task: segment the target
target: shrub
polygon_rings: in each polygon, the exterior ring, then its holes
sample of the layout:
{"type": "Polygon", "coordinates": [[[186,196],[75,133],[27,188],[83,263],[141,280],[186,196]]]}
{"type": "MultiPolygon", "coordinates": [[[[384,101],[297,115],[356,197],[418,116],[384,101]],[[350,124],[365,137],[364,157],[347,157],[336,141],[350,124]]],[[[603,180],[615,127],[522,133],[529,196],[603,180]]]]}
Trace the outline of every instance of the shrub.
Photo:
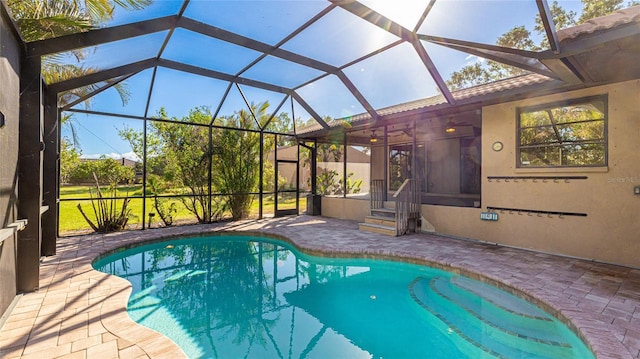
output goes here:
{"type": "Polygon", "coordinates": [[[90,191],[91,203],[96,222],[94,223],[87,215],[82,208],[81,204],[78,204],[78,208],[84,218],[95,232],[105,233],[119,231],[125,228],[131,214],[131,210],[128,206],[130,199],[126,197],[122,199],[122,204],[118,205],[119,199],[114,198],[118,195],[116,186],[110,186],[111,198],[105,198],[96,175],[94,173],[95,185],[95,198],[94,191],[90,191]]]}

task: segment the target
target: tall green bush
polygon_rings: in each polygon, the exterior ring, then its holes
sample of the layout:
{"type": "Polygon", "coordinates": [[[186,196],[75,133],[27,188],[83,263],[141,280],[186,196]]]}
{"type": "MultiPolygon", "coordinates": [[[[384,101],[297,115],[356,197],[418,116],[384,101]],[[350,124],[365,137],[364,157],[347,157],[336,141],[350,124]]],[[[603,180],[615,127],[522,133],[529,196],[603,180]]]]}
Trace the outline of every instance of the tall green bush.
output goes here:
{"type": "MultiPolygon", "coordinates": [[[[214,208],[209,204],[213,203],[217,206],[224,206],[224,203],[209,202],[209,164],[211,160],[209,149],[209,128],[205,126],[198,126],[210,123],[212,115],[207,107],[196,107],[190,111],[188,116],[181,119],[173,117],[174,121],[193,123],[195,125],[189,125],[182,123],[152,122],[153,133],[158,136],[160,141],[159,150],[166,164],[165,171],[169,173],[175,173],[174,183],[176,187],[184,189],[181,199],[187,210],[191,212],[201,224],[215,219],[219,212],[218,208],[214,208]]],[[[161,109],[160,116],[165,119],[169,119],[165,111],[161,109]]]]}
{"type": "MultiPolygon", "coordinates": [[[[252,193],[256,191],[258,186],[260,166],[259,150],[260,144],[260,137],[259,133],[254,132],[219,129],[213,132],[213,159],[215,164],[213,182],[217,190],[228,195],[229,208],[233,219],[239,219],[248,217],[250,207],[254,197],[252,193]]],[[[258,105],[252,105],[252,111],[241,110],[232,116],[220,119],[223,124],[230,127],[243,128],[252,128],[254,121],[253,114],[260,121],[269,116],[267,110],[270,105],[266,102],[258,105]]]]}

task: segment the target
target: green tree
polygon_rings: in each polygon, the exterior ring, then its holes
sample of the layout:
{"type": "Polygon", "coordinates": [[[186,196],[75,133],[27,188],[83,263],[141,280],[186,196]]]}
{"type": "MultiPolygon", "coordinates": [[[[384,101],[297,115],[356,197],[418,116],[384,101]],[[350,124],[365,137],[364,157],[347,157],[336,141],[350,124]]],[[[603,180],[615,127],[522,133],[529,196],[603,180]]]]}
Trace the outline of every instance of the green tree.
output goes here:
{"type": "MultiPolygon", "coordinates": [[[[196,107],[184,118],[170,118],[164,109],[160,110],[158,117],[166,121],[152,121],[147,134],[147,162],[157,161],[162,170],[163,180],[171,183],[174,188],[185,188],[188,195],[183,198],[184,205],[201,222],[219,219],[225,209],[229,208],[233,219],[246,218],[249,214],[250,207],[258,187],[260,168],[260,132],[242,130],[255,126],[256,120],[263,127],[270,117],[268,102],[251,104],[251,110],[242,109],[229,116],[217,118],[215,124],[227,128],[209,128],[212,117],[210,109],[206,107],[196,107]],[[222,196],[215,195],[211,199],[219,201],[209,206],[209,163],[213,163],[211,177],[212,194],[222,194],[222,196]],[[208,147],[211,139],[212,149],[208,147]],[[182,123],[173,123],[178,120],[182,123]]],[[[143,153],[143,132],[128,128],[119,129],[119,136],[129,142],[133,151],[140,157],[143,153]]],[[[289,125],[288,115],[282,114],[271,120],[270,131],[286,131],[289,125]]],[[[266,172],[263,183],[266,189],[273,188],[273,167],[265,163],[266,172]]],[[[265,148],[273,148],[276,144],[275,136],[265,136],[265,148]]],[[[290,141],[287,136],[278,136],[277,143],[286,144],[290,141]]]]}
{"type": "MultiPolygon", "coordinates": [[[[244,131],[233,131],[220,129],[213,132],[213,159],[215,163],[213,181],[216,189],[229,195],[228,203],[233,219],[246,218],[249,214],[249,210],[254,197],[251,193],[257,190],[259,177],[260,165],[259,153],[260,143],[259,133],[244,131]]],[[[264,102],[257,104],[251,104],[251,111],[243,110],[238,111],[232,116],[221,118],[221,123],[226,126],[238,128],[249,128],[254,121],[253,116],[254,114],[259,123],[263,123],[271,116],[268,112],[269,102],[264,102]]]]}
{"type": "MultiPolygon", "coordinates": [[[[576,18],[577,14],[573,11],[568,11],[563,8],[557,1],[553,1],[549,7],[550,12],[557,30],[567,28],[573,26],[577,24],[576,18]]],[[[538,14],[535,19],[535,24],[534,29],[537,33],[542,34],[545,32],[544,26],[541,18],[538,14]]],[[[547,38],[543,39],[543,43],[548,45],[547,38]]],[[[587,19],[589,19],[597,16],[592,16],[587,19]]],[[[580,23],[581,23],[587,20],[581,20],[580,23]]]]}
{"type": "MultiPolygon", "coordinates": [[[[161,140],[156,130],[155,131],[153,126],[150,126],[150,131],[147,132],[146,143],[146,164],[148,173],[152,173],[159,176],[163,176],[165,172],[164,170],[168,163],[162,153],[161,140]]],[[[132,150],[140,160],[144,159],[145,144],[143,131],[138,130],[125,126],[124,128],[118,129],[118,134],[120,138],[128,142],[132,150]]],[[[167,172],[167,176],[163,179],[170,182],[173,180],[171,175],[167,172]]],[[[142,162],[136,170],[143,171],[142,162]]],[[[164,109],[162,109],[160,113],[164,113],[164,109]]]]}
{"type": "MultiPolygon", "coordinates": [[[[583,4],[582,14],[580,16],[578,23],[583,23],[591,19],[607,15],[615,11],[622,9],[624,6],[623,0],[582,0],[583,4]]],[[[640,2],[635,0],[633,1],[629,1],[626,5],[627,7],[636,5],[640,4],[640,2]]]]}
{"type": "MultiPolygon", "coordinates": [[[[165,226],[171,226],[174,221],[174,216],[177,212],[177,207],[175,202],[167,198],[158,197],[158,194],[161,194],[163,189],[165,189],[166,185],[160,177],[152,174],[147,177],[147,194],[153,194],[153,206],[158,214],[158,215],[165,226]]],[[[152,216],[150,212],[150,217],[152,216]]]]}
{"type": "Polygon", "coordinates": [[[24,39],[29,42],[39,40],[86,31],[97,28],[106,22],[112,19],[115,7],[119,7],[128,10],[140,10],[151,4],[152,0],[6,0],[8,5],[24,39]]]}
{"type": "Polygon", "coordinates": [[[604,104],[601,100],[568,106],[556,106],[543,109],[521,112],[519,120],[520,134],[521,156],[521,160],[531,166],[595,165],[601,165],[605,163],[604,137],[605,138],[604,104]]]}
{"type": "MultiPolygon", "coordinates": [[[[114,9],[118,7],[127,10],[137,10],[142,9],[151,4],[152,0],[7,0],[7,4],[25,41],[30,42],[76,33],[83,32],[98,28],[113,17],[114,9]]],[[[85,67],[76,63],[68,63],[68,59],[58,54],[43,56],[42,67],[42,73],[47,83],[52,83],[92,73],[98,70],[92,67],[85,67]]],[[[99,88],[98,83],[84,87],[78,88],[59,95],[59,106],[63,106],[83,97],[99,88]]],[[[119,83],[113,86],[119,94],[124,104],[130,99],[130,93],[126,83],[119,83]]],[[[66,115],[61,118],[61,122],[70,126],[74,144],[78,144],[78,140],[71,116],[66,115]]],[[[72,52],[79,63],[85,56],[85,52],[79,49],[72,52]]],[[[90,107],[90,101],[86,100],[84,105],[90,107]]],[[[106,80],[107,84],[112,84],[113,80],[106,80]]]]}
{"type": "Polygon", "coordinates": [[[102,157],[99,159],[79,162],[69,174],[69,181],[72,183],[85,183],[94,181],[94,178],[100,184],[102,184],[114,186],[118,184],[129,183],[135,181],[135,172],[132,167],[124,166],[120,162],[110,158],[102,157]]]}
{"type": "Polygon", "coordinates": [[[465,66],[458,71],[454,71],[446,82],[447,85],[450,90],[456,90],[490,82],[496,79],[496,78],[482,62],[477,62],[473,64],[465,66]]]}
{"type": "MultiPolygon", "coordinates": [[[[485,62],[478,62],[465,66],[461,69],[452,73],[446,83],[450,90],[456,90],[515,76],[525,74],[525,70],[516,68],[489,60],[485,62]]],[[[583,8],[579,19],[575,20],[577,14],[572,11],[567,11],[555,1],[550,6],[550,12],[557,30],[583,23],[593,18],[606,15],[623,8],[623,0],[582,0],[583,8]]],[[[495,44],[499,46],[524,50],[539,51],[549,46],[546,36],[542,36],[541,44],[536,44],[533,40],[530,31],[524,26],[517,26],[498,38],[495,44]]],[[[534,29],[538,35],[543,35],[545,31],[540,14],[536,14],[534,29]]],[[[638,1],[634,0],[629,2],[626,6],[637,5],[638,1]]]]}
{"type": "Polygon", "coordinates": [[[70,183],[71,178],[76,167],[79,165],[80,161],[81,151],[76,147],[67,139],[63,138],[61,142],[60,159],[60,182],[63,184],[70,183]]]}
{"type": "MultiPolygon", "coordinates": [[[[213,117],[208,107],[197,107],[189,111],[188,115],[181,119],[175,117],[171,119],[192,123],[194,125],[187,125],[179,123],[163,122],[156,121],[152,122],[152,136],[157,135],[160,141],[159,150],[166,162],[165,170],[175,174],[174,183],[176,187],[185,187],[187,196],[181,198],[187,210],[191,212],[200,223],[205,223],[221,215],[221,206],[210,206],[209,197],[209,164],[211,160],[209,149],[209,130],[208,125],[213,117]]],[[[162,108],[159,113],[159,117],[166,120],[170,119],[162,108]]]]}

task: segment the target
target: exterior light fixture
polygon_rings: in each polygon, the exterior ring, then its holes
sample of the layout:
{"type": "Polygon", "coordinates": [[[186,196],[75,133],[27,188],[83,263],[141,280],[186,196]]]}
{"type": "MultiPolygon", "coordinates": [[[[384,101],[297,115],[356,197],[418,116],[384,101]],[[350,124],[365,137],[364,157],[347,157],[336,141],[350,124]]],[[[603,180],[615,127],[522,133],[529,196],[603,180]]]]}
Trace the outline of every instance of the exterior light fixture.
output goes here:
{"type": "Polygon", "coordinates": [[[373,130],[370,138],[370,143],[377,143],[378,139],[375,133],[375,130],[373,130]]]}
{"type": "Polygon", "coordinates": [[[452,133],[456,131],[456,127],[455,129],[453,121],[449,120],[445,129],[445,132],[448,133],[452,133]]]}
{"type": "Polygon", "coordinates": [[[5,124],[5,116],[1,111],[0,113],[0,128],[2,128],[5,124]]]}

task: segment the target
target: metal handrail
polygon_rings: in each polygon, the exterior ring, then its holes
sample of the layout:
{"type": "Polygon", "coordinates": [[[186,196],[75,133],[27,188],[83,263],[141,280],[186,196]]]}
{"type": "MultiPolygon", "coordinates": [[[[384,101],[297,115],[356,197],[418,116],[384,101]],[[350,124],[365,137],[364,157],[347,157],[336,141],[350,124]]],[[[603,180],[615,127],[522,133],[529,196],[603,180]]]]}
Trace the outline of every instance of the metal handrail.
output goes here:
{"type": "Polygon", "coordinates": [[[409,220],[412,219],[416,220],[416,225],[419,217],[420,209],[420,203],[417,190],[417,182],[413,179],[406,179],[396,192],[392,195],[396,200],[395,208],[396,226],[396,235],[403,235],[407,233],[409,229],[409,220]]]}

